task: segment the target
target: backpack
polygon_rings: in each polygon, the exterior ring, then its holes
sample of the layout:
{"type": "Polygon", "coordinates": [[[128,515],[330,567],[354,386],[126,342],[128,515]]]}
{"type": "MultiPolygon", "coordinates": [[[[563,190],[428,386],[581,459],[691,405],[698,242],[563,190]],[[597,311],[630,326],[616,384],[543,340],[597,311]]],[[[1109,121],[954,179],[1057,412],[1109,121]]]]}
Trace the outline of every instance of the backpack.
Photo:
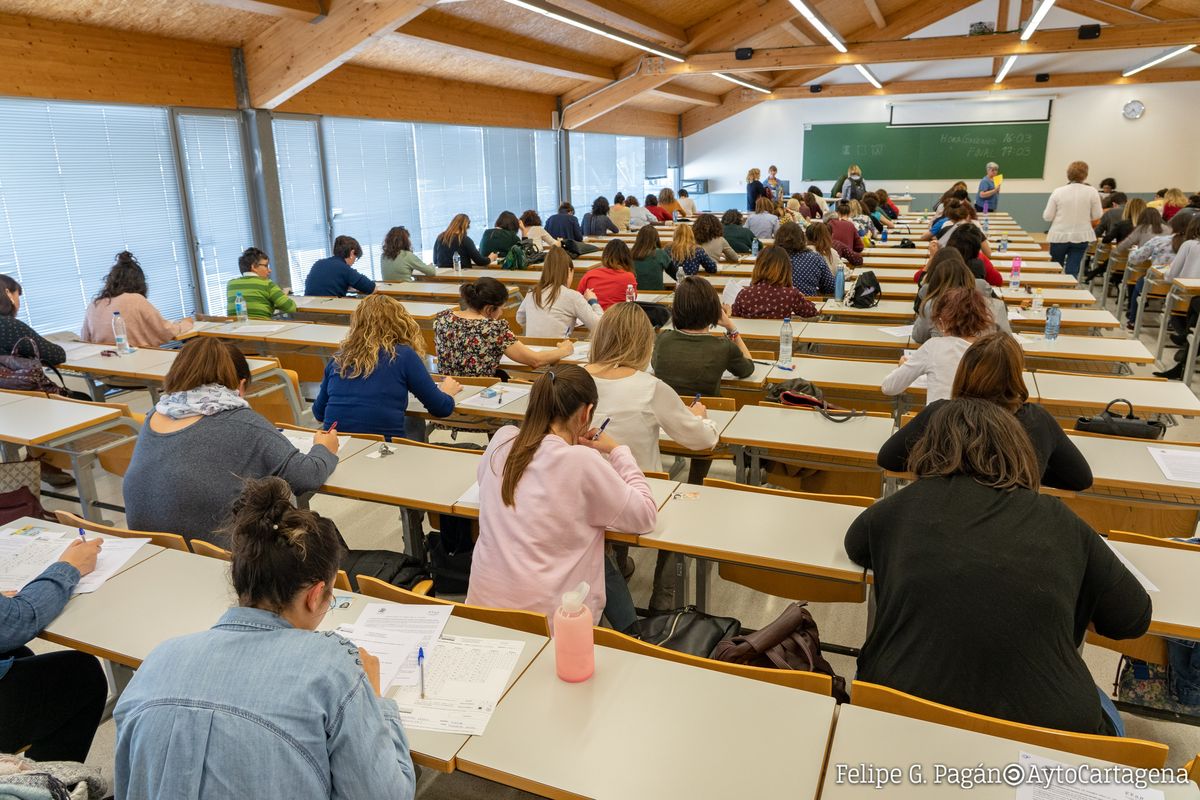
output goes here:
{"type": "Polygon", "coordinates": [[[708,659],[715,648],[724,640],[736,635],[742,627],[738,619],[713,616],[700,611],[692,605],[669,612],[654,614],[639,620],[628,633],[638,639],[658,646],[708,659]]]}
{"type": "Polygon", "coordinates": [[[502,268],[506,270],[523,270],[527,268],[528,264],[527,256],[522,244],[517,244],[510,247],[503,260],[502,264],[502,268]]]}
{"type": "Polygon", "coordinates": [[[833,680],[833,696],[840,703],[849,701],[844,678],[838,676],[832,666],[821,654],[818,628],[805,603],[797,602],[790,605],[777,619],[758,631],[744,635],[736,635],[717,644],[710,657],[715,660],[774,669],[807,671],[831,676],[833,680]]]}
{"type": "Polygon", "coordinates": [[[527,265],[538,264],[544,262],[545,254],[534,241],[528,238],[522,238],[519,245],[524,254],[527,265]]]}
{"type": "Polygon", "coordinates": [[[353,591],[360,591],[357,579],[357,575],[363,575],[381,580],[392,585],[411,590],[420,581],[428,578],[429,574],[421,561],[408,555],[388,550],[349,550],[341,562],[341,569],[347,573],[353,591]]]}
{"type": "Polygon", "coordinates": [[[868,270],[859,275],[850,296],[846,298],[846,303],[850,306],[856,308],[871,308],[877,306],[881,298],[881,287],[878,279],[873,271],[868,270]]]}
{"type": "Polygon", "coordinates": [[[845,183],[849,188],[843,190],[843,196],[852,200],[862,200],[866,193],[865,184],[862,180],[855,181],[847,177],[845,183]]]}

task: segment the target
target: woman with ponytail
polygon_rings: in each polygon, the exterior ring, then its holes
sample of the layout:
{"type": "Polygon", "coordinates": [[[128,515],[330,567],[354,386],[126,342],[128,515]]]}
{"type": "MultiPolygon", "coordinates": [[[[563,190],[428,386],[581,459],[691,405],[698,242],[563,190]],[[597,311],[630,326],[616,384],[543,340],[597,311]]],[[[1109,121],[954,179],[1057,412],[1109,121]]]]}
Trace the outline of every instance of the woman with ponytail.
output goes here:
{"type": "Polygon", "coordinates": [[[116,255],[116,260],[105,280],[104,286],[87,309],[80,336],[83,341],[99,344],[115,344],[115,339],[112,322],[114,313],[119,312],[125,324],[129,344],[134,347],[158,347],[193,327],[193,319],[185,318],[178,322],[168,322],[147,298],[148,288],[144,273],[135,257],[127,250],[116,255]]]}
{"type": "Polygon", "coordinates": [[[378,659],[333,632],[317,633],[333,602],[333,583],[345,548],[334,524],[313,512],[293,507],[290,486],[278,477],[247,481],[233,508],[233,521],[226,530],[231,550],[230,574],[237,601],[210,630],[167,641],[151,651],[122,695],[114,713],[118,734],[115,769],[116,796],[132,800],[166,797],[219,798],[232,796],[257,797],[414,798],[415,777],[407,740],[395,701],[382,697],[378,659]]]}
{"type": "Polygon", "coordinates": [[[656,521],[657,505],[630,449],[593,424],[593,413],[599,397],[594,378],[580,366],[557,365],[537,379],[521,427],[505,426],[494,436],[476,471],[480,490],[480,535],[475,547],[467,603],[530,610],[552,616],[565,593],[584,580],[591,586],[586,602],[596,619],[606,610],[613,627],[623,631],[636,620],[626,586],[622,598],[609,598],[605,583],[605,530],[609,528],[630,533],[651,532],[656,521]]]}

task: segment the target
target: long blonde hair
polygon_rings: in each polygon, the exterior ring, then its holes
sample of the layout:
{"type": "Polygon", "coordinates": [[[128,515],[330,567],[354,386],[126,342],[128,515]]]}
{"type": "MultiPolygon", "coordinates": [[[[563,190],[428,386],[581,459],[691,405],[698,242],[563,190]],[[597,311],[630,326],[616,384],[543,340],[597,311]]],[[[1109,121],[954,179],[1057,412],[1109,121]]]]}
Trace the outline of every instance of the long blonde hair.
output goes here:
{"type": "Polygon", "coordinates": [[[1142,213],[1147,208],[1146,201],[1140,198],[1132,198],[1127,201],[1123,211],[1122,219],[1136,224],[1142,213]]]}
{"type": "Polygon", "coordinates": [[[635,303],[617,303],[605,311],[592,334],[589,363],[611,367],[627,367],[642,371],[650,364],[655,340],[653,328],[645,311],[635,303]]]}
{"type": "Polygon", "coordinates": [[[470,218],[465,214],[460,213],[455,215],[448,226],[437,238],[444,246],[451,247],[457,246],[466,237],[470,224],[470,218]]]}
{"type": "Polygon", "coordinates": [[[669,251],[672,261],[680,263],[691,257],[698,247],[691,225],[681,223],[674,226],[673,239],[669,251]]]}
{"type": "Polygon", "coordinates": [[[545,308],[552,307],[558,298],[563,287],[570,285],[573,262],[570,255],[561,246],[555,245],[548,249],[542,265],[541,277],[533,291],[533,302],[539,308],[545,308]]]}
{"type": "Polygon", "coordinates": [[[1184,207],[1188,205],[1188,199],[1181,189],[1177,188],[1171,188],[1164,194],[1164,203],[1179,207],[1184,207]]]}
{"type": "Polygon", "coordinates": [[[399,301],[386,295],[372,294],[361,300],[351,316],[350,330],[332,359],[341,378],[351,379],[370,376],[378,366],[381,349],[389,353],[389,362],[395,361],[397,345],[405,345],[411,348],[421,357],[425,355],[424,341],[418,324],[399,301]]]}

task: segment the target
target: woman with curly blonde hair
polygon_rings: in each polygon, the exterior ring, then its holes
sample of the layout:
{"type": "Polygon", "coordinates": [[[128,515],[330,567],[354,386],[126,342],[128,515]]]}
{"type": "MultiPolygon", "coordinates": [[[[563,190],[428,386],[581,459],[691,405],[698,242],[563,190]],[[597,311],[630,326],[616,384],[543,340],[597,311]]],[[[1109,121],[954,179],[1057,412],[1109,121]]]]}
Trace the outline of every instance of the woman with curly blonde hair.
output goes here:
{"type": "Polygon", "coordinates": [[[434,417],[447,417],[455,410],[454,397],[462,388],[453,378],[447,377],[439,385],[433,381],[424,364],[424,341],[417,323],[400,302],[386,295],[371,295],[361,301],[352,315],[349,332],[327,367],[313,409],[315,419],[342,432],[381,434],[387,438],[420,438],[406,436],[406,413],[410,390],[434,417]]]}

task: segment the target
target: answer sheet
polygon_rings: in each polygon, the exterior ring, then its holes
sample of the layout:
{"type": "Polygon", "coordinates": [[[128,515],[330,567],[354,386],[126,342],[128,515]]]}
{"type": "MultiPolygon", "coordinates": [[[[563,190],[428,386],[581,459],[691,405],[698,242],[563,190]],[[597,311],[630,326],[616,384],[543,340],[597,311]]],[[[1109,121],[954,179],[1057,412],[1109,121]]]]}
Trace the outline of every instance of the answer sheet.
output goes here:
{"type": "MultiPolygon", "coordinates": [[[[302,453],[306,454],[310,453],[314,445],[313,436],[311,433],[307,432],[288,430],[279,430],[281,434],[285,438],[298,450],[302,453]]],[[[338,437],[339,448],[344,447],[349,443],[351,436],[347,435],[338,437]]]]}
{"type": "Polygon", "coordinates": [[[911,337],[914,326],[912,325],[905,326],[879,327],[878,330],[893,337],[907,339],[911,337]]]}
{"type": "Polygon", "coordinates": [[[400,634],[390,631],[380,632],[354,625],[343,625],[336,629],[337,633],[364,649],[379,660],[379,676],[381,689],[386,693],[408,660],[415,661],[421,637],[416,634],[400,634]]]}
{"type": "Polygon", "coordinates": [[[1148,446],[1148,450],[1166,479],[1179,482],[1200,484],[1200,448],[1189,448],[1171,449],[1159,447],[1148,446]]]}
{"type": "Polygon", "coordinates": [[[515,402],[525,397],[530,393],[532,386],[528,385],[515,385],[499,383],[487,388],[495,392],[494,396],[488,397],[483,397],[481,392],[458,402],[459,407],[486,409],[497,409],[515,402]]]}
{"type": "MultiPolygon", "coordinates": [[[[19,591],[59,559],[75,537],[68,531],[28,526],[19,529],[9,528],[0,531],[0,591],[19,591]]],[[[73,594],[89,593],[97,590],[110,578],[122,569],[142,546],[150,542],[149,538],[126,538],[106,537],[98,557],[95,571],[82,578],[73,590],[73,594]]]]}
{"type": "Polygon", "coordinates": [[[419,686],[419,670],[417,662],[418,648],[424,648],[427,670],[429,666],[429,659],[435,650],[452,610],[453,606],[438,604],[419,604],[369,603],[360,615],[353,628],[370,636],[390,636],[413,637],[416,643],[397,668],[390,681],[380,684],[385,688],[419,686]]]}
{"type": "MultiPolygon", "coordinates": [[[[1060,782],[1060,776],[1069,775],[1077,768],[1050,759],[1023,752],[1019,754],[1019,765],[1025,776],[1025,780],[1016,790],[1016,800],[1164,800],[1163,791],[1151,788],[1139,789],[1130,786],[1095,784],[1067,784],[1060,782]]],[[[1104,768],[1096,767],[1089,772],[1089,778],[1104,768]]]]}

